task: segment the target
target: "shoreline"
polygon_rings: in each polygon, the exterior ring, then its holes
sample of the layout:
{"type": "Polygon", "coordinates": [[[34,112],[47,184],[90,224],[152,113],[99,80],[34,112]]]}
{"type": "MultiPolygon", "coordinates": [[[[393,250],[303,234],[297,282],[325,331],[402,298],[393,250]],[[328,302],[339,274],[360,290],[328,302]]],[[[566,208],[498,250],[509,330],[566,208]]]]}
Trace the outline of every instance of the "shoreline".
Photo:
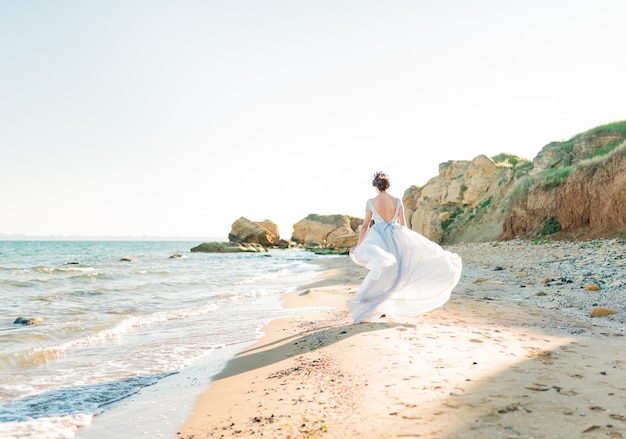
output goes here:
{"type": "MultiPolygon", "coordinates": [[[[324,271],[313,282],[283,297],[285,308],[334,307],[330,309],[276,319],[262,329],[263,337],[231,359],[198,399],[192,414],[179,431],[178,438],[243,437],[262,435],[275,438],[334,437],[393,438],[397,437],[454,438],[597,437],[624,437],[626,433],[626,400],[621,383],[626,377],[626,356],[623,321],[620,313],[597,319],[587,316],[602,295],[582,289],[577,283],[558,282],[568,269],[564,264],[573,260],[575,272],[598,271],[593,265],[601,255],[608,257],[621,250],[617,241],[603,241],[600,246],[591,247],[588,262],[581,251],[589,245],[582,243],[555,243],[536,245],[524,242],[472,244],[447,247],[463,256],[464,268],[462,277],[449,302],[435,311],[408,319],[352,324],[345,304],[366,272],[346,257],[323,261],[324,271]]],[[[614,267],[618,277],[625,267],[623,261],[614,267]]],[[[610,298],[610,284],[599,290],[610,298]]]]}

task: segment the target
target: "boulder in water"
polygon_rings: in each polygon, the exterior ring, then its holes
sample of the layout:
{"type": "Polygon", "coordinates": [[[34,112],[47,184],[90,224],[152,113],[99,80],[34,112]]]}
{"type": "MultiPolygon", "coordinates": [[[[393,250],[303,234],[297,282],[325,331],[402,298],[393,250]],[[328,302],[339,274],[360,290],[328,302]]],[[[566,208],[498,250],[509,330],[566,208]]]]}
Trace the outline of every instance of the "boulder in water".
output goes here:
{"type": "Polygon", "coordinates": [[[35,317],[33,318],[27,318],[19,317],[12,323],[16,324],[27,325],[25,326],[31,325],[38,324],[43,322],[43,319],[35,317]]]}

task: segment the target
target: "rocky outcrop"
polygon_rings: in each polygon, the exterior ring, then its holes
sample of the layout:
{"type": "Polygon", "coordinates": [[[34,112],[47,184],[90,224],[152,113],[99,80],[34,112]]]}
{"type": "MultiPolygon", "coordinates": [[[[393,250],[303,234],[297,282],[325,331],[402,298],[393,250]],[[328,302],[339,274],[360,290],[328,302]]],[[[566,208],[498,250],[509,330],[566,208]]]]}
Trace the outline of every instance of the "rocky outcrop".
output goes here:
{"type": "Polygon", "coordinates": [[[228,238],[230,242],[236,243],[259,244],[265,247],[270,247],[278,243],[280,239],[279,236],[278,226],[272,222],[268,220],[260,222],[254,222],[242,217],[241,217],[233,223],[228,238]]]}
{"type": "Polygon", "coordinates": [[[259,244],[224,242],[206,242],[194,247],[189,251],[194,252],[217,253],[240,253],[263,252],[267,252],[266,248],[259,244]]]}
{"type": "Polygon", "coordinates": [[[311,214],[297,223],[293,227],[292,241],[306,246],[325,247],[336,247],[336,245],[345,245],[355,239],[346,236],[356,235],[359,226],[362,224],[363,220],[346,215],[325,215],[311,214]]]}
{"type": "Polygon", "coordinates": [[[412,186],[405,193],[403,199],[405,206],[407,224],[414,230],[437,242],[448,243],[472,242],[536,237],[569,238],[606,238],[626,235],[626,159],[626,121],[601,126],[580,134],[565,142],[553,142],[546,145],[532,161],[504,153],[494,157],[479,156],[470,161],[451,161],[440,164],[439,174],[422,187],[412,186]]]}
{"type": "Polygon", "coordinates": [[[270,220],[266,220],[258,222],[254,222],[242,217],[241,217],[232,224],[228,242],[205,242],[191,249],[191,252],[224,253],[259,252],[266,252],[268,248],[285,248],[289,247],[289,242],[280,239],[278,226],[270,220]]]}
{"type": "MultiPolygon", "coordinates": [[[[403,199],[407,224],[410,228],[436,242],[450,241],[452,230],[458,235],[462,235],[462,226],[467,222],[459,220],[472,214],[476,215],[478,211],[486,207],[492,199],[501,197],[513,175],[510,165],[495,164],[494,159],[481,155],[470,161],[450,161],[440,164],[438,176],[430,180],[422,187],[411,187],[405,192],[403,199]],[[456,221],[455,228],[449,227],[456,221]]],[[[482,234],[485,239],[492,239],[500,233],[500,229],[486,228],[482,234]]],[[[480,214],[485,217],[486,209],[480,214]]]]}

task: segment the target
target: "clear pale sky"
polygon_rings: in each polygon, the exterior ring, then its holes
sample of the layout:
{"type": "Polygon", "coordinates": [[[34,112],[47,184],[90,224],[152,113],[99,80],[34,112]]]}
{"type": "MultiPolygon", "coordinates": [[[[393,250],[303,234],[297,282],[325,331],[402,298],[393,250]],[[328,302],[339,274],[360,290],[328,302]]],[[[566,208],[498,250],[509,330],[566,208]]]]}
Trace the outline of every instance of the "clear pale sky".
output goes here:
{"type": "Polygon", "coordinates": [[[565,139],[601,124],[626,119],[626,59],[624,55],[626,4],[624,0],[492,1],[481,0],[289,1],[135,1],[35,1],[6,0],[0,1],[0,234],[111,236],[227,237],[232,223],[241,216],[254,221],[270,219],[279,225],[282,238],[290,238],[293,224],[311,213],[363,216],[366,199],[375,195],[370,179],[376,170],[388,171],[393,182],[389,192],[400,197],[410,185],[422,185],[437,175],[439,163],[507,152],[531,159],[549,142],[565,139]]]}

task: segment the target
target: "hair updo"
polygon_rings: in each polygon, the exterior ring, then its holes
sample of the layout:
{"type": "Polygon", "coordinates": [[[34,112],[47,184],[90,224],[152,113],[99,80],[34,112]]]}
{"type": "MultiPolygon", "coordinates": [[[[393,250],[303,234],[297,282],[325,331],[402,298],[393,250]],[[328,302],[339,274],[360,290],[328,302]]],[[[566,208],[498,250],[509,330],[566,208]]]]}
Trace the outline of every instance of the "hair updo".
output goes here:
{"type": "Polygon", "coordinates": [[[383,191],[387,190],[389,188],[390,184],[389,176],[385,173],[383,172],[376,172],[373,178],[372,185],[378,189],[378,190],[383,191]]]}

